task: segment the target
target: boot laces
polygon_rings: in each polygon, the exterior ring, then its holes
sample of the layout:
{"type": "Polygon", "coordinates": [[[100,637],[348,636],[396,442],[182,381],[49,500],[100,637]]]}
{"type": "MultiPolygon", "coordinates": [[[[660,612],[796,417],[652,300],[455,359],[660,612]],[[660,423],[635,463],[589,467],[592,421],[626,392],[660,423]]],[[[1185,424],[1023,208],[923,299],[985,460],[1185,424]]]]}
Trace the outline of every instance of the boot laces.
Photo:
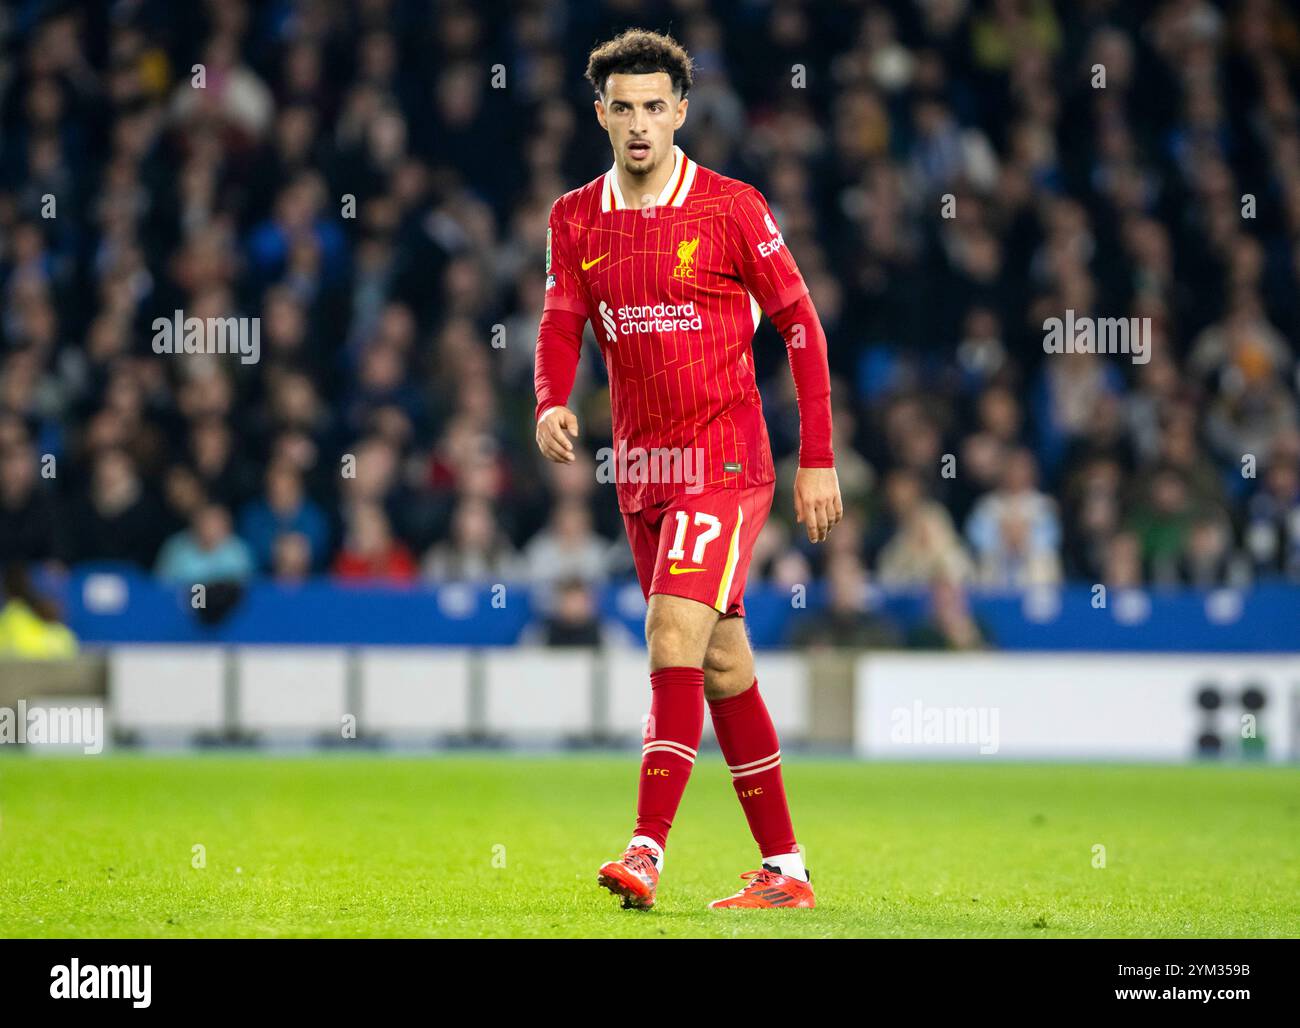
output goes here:
{"type": "Polygon", "coordinates": [[[740,877],[747,882],[744,890],[762,887],[773,883],[777,877],[782,877],[777,874],[764,868],[765,869],[753,870],[741,873],[740,877]]]}
{"type": "Polygon", "coordinates": [[[629,847],[622,859],[624,864],[637,873],[648,874],[656,866],[653,857],[653,850],[646,846],[641,845],[634,847],[629,847]]]}

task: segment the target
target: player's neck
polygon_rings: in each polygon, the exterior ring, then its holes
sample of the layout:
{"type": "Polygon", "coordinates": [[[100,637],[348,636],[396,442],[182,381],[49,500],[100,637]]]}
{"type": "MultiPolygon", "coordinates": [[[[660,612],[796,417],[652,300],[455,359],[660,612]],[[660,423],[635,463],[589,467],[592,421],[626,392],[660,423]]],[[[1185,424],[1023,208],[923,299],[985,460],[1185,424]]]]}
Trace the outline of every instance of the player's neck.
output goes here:
{"type": "Polygon", "coordinates": [[[630,209],[639,209],[655,206],[657,201],[671,177],[676,161],[674,149],[670,151],[649,174],[643,176],[630,174],[620,163],[616,171],[620,190],[624,201],[630,209]]]}

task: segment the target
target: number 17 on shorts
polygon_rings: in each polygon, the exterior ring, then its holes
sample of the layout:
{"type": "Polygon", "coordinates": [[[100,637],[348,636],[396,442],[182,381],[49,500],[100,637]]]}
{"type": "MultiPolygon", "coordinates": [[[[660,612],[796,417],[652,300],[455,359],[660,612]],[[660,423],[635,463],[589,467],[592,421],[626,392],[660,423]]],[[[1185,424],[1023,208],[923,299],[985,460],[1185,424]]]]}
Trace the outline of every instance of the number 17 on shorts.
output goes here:
{"type": "Polygon", "coordinates": [[[645,594],[662,593],[693,599],[713,607],[722,615],[744,615],[743,593],[754,544],[768,516],[773,499],[774,485],[769,483],[746,489],[715,489],[692,495],[680,495],[656,507],[625,516],[639,578],[645,594]]]}

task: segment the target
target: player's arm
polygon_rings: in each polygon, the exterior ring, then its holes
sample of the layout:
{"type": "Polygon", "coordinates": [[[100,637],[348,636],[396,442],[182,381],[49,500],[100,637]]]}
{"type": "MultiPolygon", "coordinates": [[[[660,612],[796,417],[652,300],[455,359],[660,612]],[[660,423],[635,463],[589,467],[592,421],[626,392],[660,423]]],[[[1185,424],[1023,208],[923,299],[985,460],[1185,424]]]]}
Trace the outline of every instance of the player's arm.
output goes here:
{"type": "Polygon", "coordinates": [[[826,337],[803,279],[776,226],[766,202],[757,190],[747,189],[736,195],[730,210],[729,238],[740,279],[784,338],[793,379],[800,418],[800,452],[794,490],[794,505],[797,522],[804,524],[811,542],[822,542],[844,513],[835,469],[831,433],[831,399],[826,337]]]}
{"type": "Polygon", "coordinates": [[[834,464],[829,375],[826,337],[809,295],[806,291],[798,301],[769,316],[785,341],[795,387],[800,419],[800,441],[799,464],[794,485],[794,505],[797,522],[805,524],[810,542],[822,542],[843,516],[842,501],[834,464]]]}
{"type": "Polygon", "coordinates": [[[577,417],[567,404],[574,383],[581,352],[582,335],[588,318],[582,287],[574,271],[575,263],[565,224],[557,212],[558,204],[552,208],[547,239],[545,300],[535,353],[536,441],[541,453],[553,462],[572,462],[575,458],[572,440],[578,433],[577,417]]]}

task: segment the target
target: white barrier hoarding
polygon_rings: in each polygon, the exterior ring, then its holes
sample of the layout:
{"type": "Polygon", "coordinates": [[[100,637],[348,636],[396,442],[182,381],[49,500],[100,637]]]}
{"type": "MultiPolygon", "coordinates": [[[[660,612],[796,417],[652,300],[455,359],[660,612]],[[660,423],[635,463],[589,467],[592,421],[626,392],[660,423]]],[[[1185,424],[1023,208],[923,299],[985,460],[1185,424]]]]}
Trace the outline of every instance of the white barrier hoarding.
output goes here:
{"type": "Polygon", "coordinates": [[[1200,744],[1217,738],[1222,757],[1261,755],[1272,761],[1295,759],[1297,705],[1300,695],[1300,659],[1284,656],[1156,654],[1116,656],[1074,653],[1044,654],[879,654],[862,658],[856,669],[854,747],[858,755],[894,759],[1034,759],[1185,760],[1196,756],[1200,744]],[[1197,698],[1208,687],[1222,700],[1216,710],[1203,709],[1197,698]],[[1251,692],[1264,700],[1256,708],[1251,692]]]}
{"type": "MultiPolygon", "coordinates": [[[[917,654],[885,653],[862,656],[856,664],[852,746],[862,756],[893,759],[1187,760],[1207,738],[1217,739],[1223,758],[1254,755],[1273,760],[1300,760],[1300,657],[1275,655],[917,654]],[[1210,687],[1223,701],[1214,711],[1198,705],[1198,694],[1210,687]],[[1252,692],[1263,706],[1242,702],[1252,692]]],[[[337,732],[353,676],[365,731],[432,742],[477,728],[509,741],[579,738],[594,732],[628,742],[637,740],[650,699],[644,651],[503,650],[480,653],[435,648],[385,649],[295,648],[119,647],[110,655],[109,706],[118,724],[144,734],[210,732],[224,725],[225,689],[230,688],[232,727],[273,739],[283,734],[337,732]],[[473,659],[481,660],[481,725],[472,724],[473,659]]],[[[796,745],[811,725],[812,682],[805,654],[763,654],[759,657],[759,681],[783,739],[796,745]]]]}

